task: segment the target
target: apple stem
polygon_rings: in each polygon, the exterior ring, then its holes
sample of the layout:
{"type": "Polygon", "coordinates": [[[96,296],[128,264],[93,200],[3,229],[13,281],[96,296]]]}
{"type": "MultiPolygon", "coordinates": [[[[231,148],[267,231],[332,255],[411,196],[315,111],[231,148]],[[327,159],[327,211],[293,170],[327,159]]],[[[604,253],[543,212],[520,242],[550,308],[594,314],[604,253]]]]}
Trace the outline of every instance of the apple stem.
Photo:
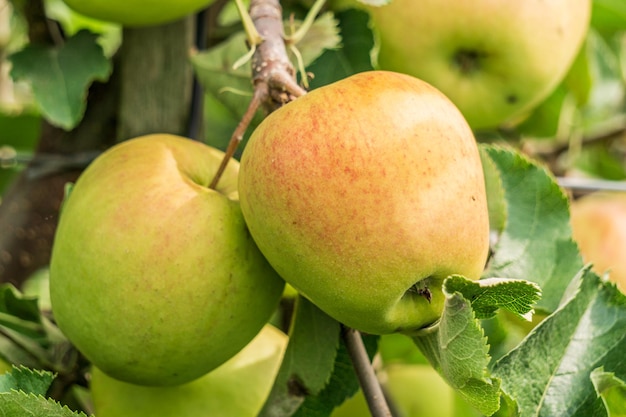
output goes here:
{"type": "Polygon", "coordinates": [[[343,327],[342,334],[362,390],[371,413],[372,417],[393,417],[380,384],[367,354],[360,332],[351,328],[343,327]]]}
{"type": "Polygon", "coordinates": [[[261,101],[259,89],[255,89],[255,92],[251,101],[246,111],[238,124],[231,137],[220,165],[208,188],[215,189],[219,181],[225,170],[228,163],[232,158],[238,147],[254,115],[260,106],[261,101]]]}
{"type": "Polygon", "coordinates": [[[254,94],[247,109],[232,135],[219,168],[209,186],[210,188],[215,189],[228,163],[235,153],[246,131],[258,109],[263,106],[268,113],[273,111],[308,92],[297,83],[295,70],[287,54],[282,16],[282,8],[278,0],[251,0],[249,15],[257,30],[263,38],[261,43],[257,45],[251,60],[252,70],[252,83],[254,87],[254,94]]]}

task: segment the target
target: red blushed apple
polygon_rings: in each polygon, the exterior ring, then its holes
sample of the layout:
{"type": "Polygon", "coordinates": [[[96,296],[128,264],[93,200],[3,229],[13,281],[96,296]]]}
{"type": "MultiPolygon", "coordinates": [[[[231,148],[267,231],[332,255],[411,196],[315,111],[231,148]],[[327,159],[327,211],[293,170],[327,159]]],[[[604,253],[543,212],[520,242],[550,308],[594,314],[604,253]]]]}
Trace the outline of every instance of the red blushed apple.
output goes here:
{"type": "Polygon", "coordinates": [[[315,90],[270,114],[253,133],[242,155],[239,188],[242,211],[252,235],[269,262],[286,281],[328,314],[344,324],[365,332],[381,334],[399,331],[413,331],[433,323],[440,316],[443,304],[442,281],[452,273],[478,280],[484,267],[488,250],[489,223],[483,171],[476,143],[471,130],[458,109],[437,89],[416,78],[394,72],[372,71],[358,74],[315,90]]]}

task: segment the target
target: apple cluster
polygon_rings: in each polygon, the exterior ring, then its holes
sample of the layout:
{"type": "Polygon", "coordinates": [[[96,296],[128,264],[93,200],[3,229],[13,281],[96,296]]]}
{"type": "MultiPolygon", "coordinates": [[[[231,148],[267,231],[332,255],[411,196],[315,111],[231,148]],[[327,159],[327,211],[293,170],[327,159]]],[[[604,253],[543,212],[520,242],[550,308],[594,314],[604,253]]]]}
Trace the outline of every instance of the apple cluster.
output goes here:
{"type": "Polygon", "coordinates": [[[201,377],[229,360],[259,333],[277,307],[286,281],[339,322],[375,334],[414,331],[437,321],[443,307],[442,281],[452,273],[478,279],[483,269],[488,251],[488,215],[482,167],[473,133],[456,107],[435,88],[409,75],[380,71],[361,73],[316,90],[270,114],[253,133],[239,164],[233,159],[214,190],[208,186],[225,154],[196,141],[161,133],[128,140],[109,149],[85,170],[64,202],[54,244],[50,269],[50,297],[57,325],[98,370],[118,380],[140,385],[179,385],[201,377]]]}

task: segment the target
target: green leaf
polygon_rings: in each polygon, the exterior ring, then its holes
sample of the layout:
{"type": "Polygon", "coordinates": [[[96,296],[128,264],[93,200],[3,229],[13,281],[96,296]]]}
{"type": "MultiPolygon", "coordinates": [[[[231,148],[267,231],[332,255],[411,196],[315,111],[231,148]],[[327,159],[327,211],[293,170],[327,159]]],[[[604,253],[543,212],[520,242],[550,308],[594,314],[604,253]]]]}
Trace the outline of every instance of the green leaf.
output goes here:
{"type": "MultiPolygon", "coordinates": [[[[191,60],[195,73],[203,88],[205,94],[207,134],[207,143],[221,149],[225,149],[233,132],[249,105],[252,98],[253,90],[251,79],[251,64],[247,62],[237,68],[233,68],[234,63],[247,53],[245,32],[241,31],[211,49],[192,55],[191,60]]],[[[253,130],[263,119],[262,113],[258,111],[251,123],[239,149],[243,149],[247,138],[253,130]]]]}
{"type": "Polygon", "coordinates": [[[368,26],[369,16],[364,10],[350,9],[336,14],[339,23],[342,45],[340,49],[327,50],[311,65],[306,69],[315,76],[310,82],[312,89],[334,82],[356,73],[373,69],[371,61],[370,52],[374,46],[374,38],[371,30],[368,26]]]}
{"type": "Polygon", "coordinates": [[[626,30],[626,3],[622,0],[594,0],[593,3],[591,21],[592,26],[598,30],[605,33],[609,32],[609,33],[622,30],[626,30]]]}
{"type": "Polygon", "coordinates": [[[308,396],[317,396],[330,380],[338,350],[340,334],[340,323],[325,314],[309,301],[299,295],[296,302],[292,325],[289,334],[289,342],[279,371],[269,396],[259,416],[264,417],[285,417],[292,416],[301,406],[308,396]]]}
{"type": "Polygon", "coordinates": [[[65,34],[71,36],[85,29],[91,32],[99,35],[98,42],[103,48],[104,53],[108,57],[112,56],[121,43],[122,33],[122,27],[118,24],[94,19],[78,13],[73,10],[61,0],[45,0],[44,3],[47,16],[52,19],[60,23],[65,34]]]}
{"type": "MultiPolygon", "coordinates": [[[[306,67],[316,60],[326,50],[334,50],[339,48],[342,39],[339,35],[339,23],[335,18],[333,13],[327,12],[318,17],[304,36],[296,45],[298,50],[302,56],[304,66],[306,67]]],[[[293,54],[290,54],[291,61],[296,67],[296,60],[293,54]]],[[[296,21],[294,24],[294,30],[296,30],[302,22],[296,21]]]]}
{"type": "Polygon", "coordinates": [[[585,47],[592,81],[589,99],[585,106],[581,109],[582,127],[586,136],[597,136],[612,130],[616,119],[620,124],[624,114],[623,103],[626,96],[626,86],[623,79],[620,64],[619,54],[617,49],[619,45],[611,44],[594,30],[590,30],[588,34],[585,47]]]}
{"type": "Polygon", "coordinates": [[[481,145],[499,172],[505,197],[506,211],[506,223],[504,229],[500,235],[484,277],[501,277],[526,280],[537,283],[542,289],[542,299],[537,303],[537,308],[550,312],[554,311],[558,306],[564,289],[583,265],[576,245],[571,237],[568,202],[567,198],[552,176],[546,169],[513,150],[491,145],[481,145]]]}
{"type": "Polygon", "coordinates": [[[593,370],[590,376],[597,393],[602,399],[609,413],[609,417],[626,417],[626,382],[616,377],[613,372],[605,372],[604,367],[600,367],[593,370]]]}
{"type": "Polygon", "coordinates": [[[12,64],[11,76],[15,79],[30,82],[36,100],[44,116],[50,123],[68,130],[76,126],[82,118],[85,110],[87,91],[91,83],[95,80],[105,81],[111,72],[111,63],[104,55],[101,47],[96,41],[96,35],[86,31],[82,31],[67,40],[65,44],[59,47],[44,47],[32,44],[10,56],[12,64]]]}
{"type": "Polygon", "coordinates": [[[626,296],[618,291],[614,284],[604,282],[588,268],[584,268],[565,293],[563,301],[558,310],[544,320],[513,350],[496,362],[492,374],[501,379],[503,391],[517,402],[521,417],[528,416],[598,417],[607,415],[603,401],[598,397],[590,376],[593,370],[601,366],[614,372],[615,376],[621,379],[626,378],[626,362],[623,357],[626,350],[626,296]]]}
{"type": "Polygon", "coordinates": [[[541,298],[541,290],[537,285],[529,281],[492,278],[482,279],[478,281],[469,280],[461,276],[452,276],[444,281],[445,291],[450,294],[458,292],[470,301],[477,319],[487,319],[493,317],[498,309],[502,308],[530,321],[532,314],[532,306],[541,298]]]}
{"type": "Polygon", "coordinates": [[[70,409],[51,399],[40,396],[29,394],[19,391],[14,391],[0,394],[0,414],[4,417],[22,417],[26,416],[33,417],[87,417],[84,413],[71,411],[70,409]]]}
{"type": "Polygon", "coordinates": [[[42,323],[42,319],[38,304],[37,298],[24,296],[14,287],[10,284],[0,285],[0,326],[8,328],[35,339],[39,339],[45,337],[45,332],[42,323]]]}
{"type": "Polygon", "coordinates": [[[14,366],[10,372],[0,375],[0,393],[5,393],[14,390],[21,391],[25,393],[45,396],[51,384],[55,377],[53,373],[42,370],[30,369],[24,366],[16,367],[14,366]]]}
{"type": "Polygon", "coordinates": [[[433,366],[452,387],[456,389],[463,399],[486,415],[491,415],[498,410],[500,398],[500,380],[491,378],[487,368],[490,360],[486,338],[474,313],[469,300],[465,299],[461,293],[448,293],[444,285],[444,292],[446,299],[442,316],[439,322],[432,327],[424,330],[413,338],[415,343],[433,366]]]}
{"type": "MultiPolygon", "coordinates": [[[[329,416],[334,408],[340,405],[347,399],[356,394],[359,389],[359,383],[354,370],[351,359],[342,337],[331,377],[328,383],[318,395],[314,396],[309,396],[294,415],[296,417],[324,417],[329,416]]],[[[362,335],[364,343],[371,361],[377,350],[377,346],[378,336],[366,335],[362,335]]]]}

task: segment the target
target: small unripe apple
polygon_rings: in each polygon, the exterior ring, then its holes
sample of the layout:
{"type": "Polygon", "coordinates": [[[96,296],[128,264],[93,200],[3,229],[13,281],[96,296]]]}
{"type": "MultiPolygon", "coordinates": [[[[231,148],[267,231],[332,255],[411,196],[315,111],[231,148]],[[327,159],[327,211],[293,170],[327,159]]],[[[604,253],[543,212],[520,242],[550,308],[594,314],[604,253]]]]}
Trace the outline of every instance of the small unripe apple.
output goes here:
{"type": "Polygon", "coordinates": [[[97,158],[80,177],[63,205],[53,247],[50,271],[50,295],[55,321],[68,338],[94,365],[117,379],[141,385],[171,385],[184,383],[201,376],[220,365],[237,353],[261,330],[276,308],[285,284],[263,257],[250,236],[240,210],[237,189],[238,163],[231,160],[216,190],[207,188],[223,157],[222,152],[195,141],[171,135],[157,134],[129,140],[113,147],[97,158]]]}
{"type": "Polygon", "coordinates": [[[215,0],[63,0],[67,5],[77,12],[86,16],[127,26],[143,26],[156,25],[171,22],[193,13],[212,4],[215,0]]]}
{"type": "Polygon", "coordinates": [[[97,417],[200,417],[213,416],[236,417],[256,417],[268,396],[279,368],[287,343],[287,336],[279,330],[267,324],[260,333],[241,351],[218,368],[190,383],[167,387],[149,387],[135,385],[116,380],[105,374],[97,368],[93,368],[90,385],[95,413],[97,417]]]}
{"type": "Polygon", "coordinates": [[[571,205],[571,222],[573,237],[577,243],[584,260],[593,263],[593,269],[597,274],[609,273],[609,279],[616,283],[622,292],[626,292],[626,193],[614,192],[596,192],[573,201],[571,205]]]}
{"type": "Polygon", "coordinates": [[[381,7],[368,7],[379,42],[378,66],[382,69],[403,72],[423,79],[438,88],[456,104],[473,128],[492,128],[521,116],[545,99],[564,78],[582,44],[589,27],[591,0],[526,0],[522,1],[466,0],[395,0],[381,7]]]}
{"type": "Polygon", "coordinates": [[[489,223],[482,166],[473,134],[460,112],[443,94],[425,82],[403,74],[371,70],[314,90],[272,113],[255,129],[242,155],[239,188],[242,210],[250,231],[262,252],[280,275],[298,291],[338,321],[365,332],[379,334],[401,331],[410,332],[431,324],[440,317],[443,304],[442,281],[452,273],[478,279],[484,267],[488,251],[489,223]]]}

